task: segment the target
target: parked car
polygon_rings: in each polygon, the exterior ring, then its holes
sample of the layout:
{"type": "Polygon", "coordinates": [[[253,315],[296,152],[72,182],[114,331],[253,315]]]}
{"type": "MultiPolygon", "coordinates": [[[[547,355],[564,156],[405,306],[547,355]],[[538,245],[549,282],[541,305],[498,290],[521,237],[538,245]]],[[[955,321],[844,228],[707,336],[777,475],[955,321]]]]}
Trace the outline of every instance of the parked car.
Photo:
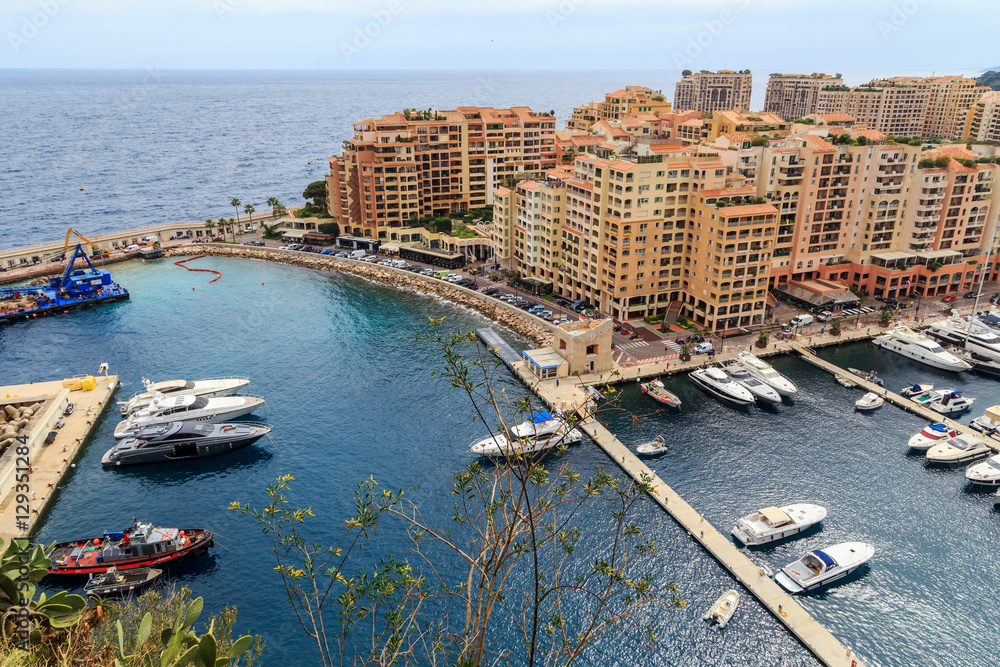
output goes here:
{"type": "Polygon", "coordinates": [[[429,268],[425,269],[424,269],[420,272],[422,275],[429,276],[433,276],[434,274],[434,270],[429,268]]]}
{"type": "Polygon", "coordinates": [[[329,248],[326,248],[319,252],[324,255],[329,255],[333,254],[333,250],[329,248]]]}
{"type": "Polygon", "coordinates": [[[554,319],[552,323],[555,325],[559,325],[564,324],[569,322],[569,320],[565,318],[556,318],[558,319],[554,319]]]}
{"type": "Polygon", "coordinates": [[[257,246],[263,246],[266,244],[262,241],[258,240],[251,240],[249,241],[244,241],[243,243],[244,245],[257,246]]]}
{"type": "Polygon", "coordinates": [[[346,252],[341,251],[341,252],[336,253],[335,257],[346,258],[350,255],[346,252]]]}
{"type": "Polygon", "coordinates": [[[834,319],[834,315],[829,311],[824,310],[817,315],[816,319],[821,322],[827,322],[834,319]]]}
{"type": "Polygon", "coordinates": [[[476,282],[468,278],[464,278],[456,282],[458,283],[456,284],[472,289],[476,288],[476,282]]]}
{"type": "Polygon", "coordinates": [[[977,291],[971,291],[964,294],[962,298],[970,299],[978,298],[979,294],[977,291]]]}
{"type": "Polygon", "coordinates": [[[487,286],[482,289],[483,293],[490,296],[499,294],[499,289],[493,286],[487,286]]]}
{"type": "Polygon", "coordinates": [[[705,354],[710,353],[714,351],[714,347],[712,343],[707,341],[698,344],[694,346],[693,351],[698,354],[705,354]]]}
{"type": "Polygon", "coordinates": [[[952,302],[957,300],[959,298],[955,295],[948,295],[942,298],[942,302],[952,302]]]}
{"type": "Polygon", "coordinates": [[[536,312],[535,314],[543,319],[548,320],[552,320],[553,316],[552,312],[546,309],[536,312]]]}
{"type": "MultiPolygon", "coordinates": [[[[136,252],[139,250],[140,246],[136,244],[132,244],[123,248],[123,252],[136,252]]],[[[221,240],[221,238],[216,238],[215,240],[221,240]]]]}

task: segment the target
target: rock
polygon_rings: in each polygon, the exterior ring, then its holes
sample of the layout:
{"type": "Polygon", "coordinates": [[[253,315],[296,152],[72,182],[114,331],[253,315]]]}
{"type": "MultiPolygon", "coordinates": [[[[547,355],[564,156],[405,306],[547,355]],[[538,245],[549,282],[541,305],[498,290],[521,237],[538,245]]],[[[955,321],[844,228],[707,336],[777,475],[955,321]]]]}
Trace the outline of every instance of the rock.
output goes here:
{"type": "Polygon", "coordinates": [[[20,410],[12,405],[8,405],[3,408],[5,412],[11,420],[19,419],[20,414],[20,410]]]}
{"type": "Polygon", "coordinates": [[[41,407],[42,407],[42,403],[38,402],[29,407],[31,409],[33,414],[37,414],[41,407]]]}
{"type": "Polygon", "coordinates": [[[19,431],[25,427],[28,423],[29,419],[20,419],[14,423],[13,421],[13,426],[19,431]]]}
{"type": "Polygon", "coordinates": [[[23,419],[30,419],[34,412],[30,407],[28,408],[21,409],[21,413],[20,417],[23,419]]]}

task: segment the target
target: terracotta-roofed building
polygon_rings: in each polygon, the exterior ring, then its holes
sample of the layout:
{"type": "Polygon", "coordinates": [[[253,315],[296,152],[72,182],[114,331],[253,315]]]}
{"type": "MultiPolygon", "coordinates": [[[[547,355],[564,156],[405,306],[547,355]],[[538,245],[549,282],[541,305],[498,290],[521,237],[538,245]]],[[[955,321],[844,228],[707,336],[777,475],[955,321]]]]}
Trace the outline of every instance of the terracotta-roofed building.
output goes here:
{"type": "Polygon", "coordinates": [[[967,114],[961,135],[965,139],[972,141],[1000,141],[1000,91],[990,91],[977,100],[967,114]]]}
{"type": "Polygon", "coordinates": [[[818,103],[819,91],[828,86],[843,86],[843,81],[840,74],[832,75],[814,73],[809,75],[772,73],[769,78],[765,96],[764,111],[776,114],[782,118],[789,120],[804,118],[816,112],[818,103]]]}
{"type": "Polygon", "coordinates": [[[741,109],[727,109],[713,112],[711,126],[708,137],[708,141],[712,141],[724,134],[744,133],[749,134],[771,136],[783,136],[790,133],[791,125],[779,116],[769,112],[754,113],[741,109]]]}
{"type": "Polygon", "coordinates": [[[751,101],[752,75],[748,70],[737,72],[730,70],[719,70],[718,72],[702,71],[684,77],[676,83],[673,107],[676,110],[695,110],[705,114],[727,109],[749,109],[751,101]]]}

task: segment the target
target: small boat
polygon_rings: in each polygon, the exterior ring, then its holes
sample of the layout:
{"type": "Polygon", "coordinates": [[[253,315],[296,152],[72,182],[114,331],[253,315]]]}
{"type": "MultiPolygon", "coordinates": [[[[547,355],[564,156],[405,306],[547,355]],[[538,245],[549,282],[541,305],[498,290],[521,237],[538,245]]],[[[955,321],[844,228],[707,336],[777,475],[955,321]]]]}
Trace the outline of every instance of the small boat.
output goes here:
{"type": "Polygon", "coordinates": [[[900,395],[907,398],[912,398],[926,394],[932,390],[934,385],[926,383],[922,383],[920,384],[913,384],[900,390],[900,395]]]}
{"type": "Polygon", "coordinates": [[[976,399],[964,397],[960,391],[956,389],[943,390],[940,400],[934,402],[929,405],[930,408],[942,414],[949,414],[962,411],[971,407],[976,399]]]}
{"type": "Polygon", "coordinates": [[[637,453],[647,455],[651,455],[660,454],[666,452],[668,448],[662,436],[656,436],[653,440],[639,444],[636,448],[637,453]]]}
{"type": "Polygon", "coordinates": [[[814,591],[846,576],[873,558],[875,549],[871,544],[856,542],[847,542],[820,549],[812,550],[796,561],[784,567],[775,575],[774,580],[791,593],[804,593],[814,591]]]}
{"type": "Polygon", "coordinates": [[[660,403],[674,407],[681,407],[681,400],[676,395],[666,389],[661,380],[656,379],[645,383],[640,383],[640,387],[642,391],[660,403]]]}
{"type": "Polygon", "coordinates": [[[975,484],[990,486],[996,486],[1000,485],[1000,455],[995,455],[984,461],[973,465],[968,468],[965,473],[966,478],[971,482],[975,484]]]}
{"type": "Polygon", "coordinates": [[[146,391],[135,395],[126,401],[119,402],[120,412],[124,417],[148,406],[155,398],[185,395],[201,396],[207,398],[230,396],[236,393],[250,384],[249,379],[241,378],[222,378],[192,381],[186,380],[172,380],[154,383],[143,377],[142,382],[146,391]]]}
{"type": "Polygon", "coordinates": [[[570,426],[561,415],[554,415],[548,412],[539,412],[533,414],[526,420],[510,429],[510,438],[502,433],[484,438],[476,442],[470,447],[469,451],[480,456],[505,456],[541,452],[561,445],[579,442],[582,438],[581,430],[570,426]]]}
{"type": "Polygon", "coordinates": [[[116,426],[114,436],[119,439],[135,435],[140,429],[150,426],[178,422],[196,421],[206,423],[218,423],[246,416],[265,404],[264,399],[252,397],[235,396],[211,398],[189,395],[184,396],[156,398],[147,407],[135,412],[116,426]]]}
{"type": "Polygon", "coordinates": [[[857,386],[857,384],[849,379],[842,376],[838,375],[834,377],[838,383],[847,388],[852,388],[857,386]]]}
{"type": "Polygon", "coordinates": [[[730,589],[722,595],[710,609],[704,614],[703,619],[711,623],[718,625],[719,628],[724,628],[731,619],[735,612],[739,604],[740,596],[736,590],[730,589]]]}
{"type": "Polygon", "coordinates": [[[869,392],[855,402],[856,409],[860,411],[872,411],[882,407],[884,404],[884,399],[873,392],[869,392]]]}
{"type": "Polygon", "coordinates": [[[827,514],[826,508],[815,504],[793,504],[781,507],[766,507],[739,519],[732,530],[732,535],[746,546],[756,546],[783,539],[801,533],[826,518],[827,514]]]}
{"type": "Polygon", "coordinates": [[[973,429],[990,434],[996,433],[1000,426],[1000,405],[994,405],[986,410],[984,414],[973,419],[970,424],[973,429]]]}
{"type": "Polygon", "coordinates": [[[737,383],[719,368],[713,367],[692,371],[688,376],[694,383],[707,392],[722,400],[742,406],[748,406],[755,402],[754,395],[747,389],[737,383]]]}
{"type": "Polygon", "coordinates": [[[736,360],[736,364],[742,367],[753,377],[769,385],[778,392],[781,396],[792,397],[797,394],[797,387],[791,380],[774,369],[771,365],[748,352],[741,352],[736,360]]]}
{"type": "Polygon", "coordinates": [[[926,450],[941,440],[954,437],[958,435],[958,431],[942,423],[931,423],[909,439],[908,446],[917,450],[926,450]]]}
{"type": "Polygon", "coordinates": [[[872,370],[867,373],[858,369],[852,368],[848,368],[849,372],[863,379],[880,387],[884,387],[884,382],[878,376],[877,371],[872,370]]]}
{"type": "Polygon", "coordinates": [[[102,537],[97,537],[56,543],[46,556],[51,562],[48,570],[50,574],[78,575],[104,572],[114,566],[120,571],[161,565],[202,556],[214,545],[213,531],[197,528],[180,529],[160,527],[134,520],[133,525],[123,531],[104,533],[102,537]]]}
{"type": "Polygon", "coordinates": [[[754,377],[743,367],[734,365],[726,368],[726,372],[739,384],[744,387],[752,393],[756,401],[760,404],[779,404],[783,401],[781,395],[770,385],[754,377]]]}
{"type": "Polygon", "coordinates": [[[604,394],[594,387],[589,385],[584,388],[588,397],[595,402],[599,402],[605,398],[604,394]]]}
{"type": "Polygon", "coordinates": [[[930,366],[944,370],[957,371],[971,370],[971,364],[946,351],[936,342],[925,335],[914,331],[903,325],[896,325],[872,341],[874,345],[930,366]]]}
{"type": "Polygon", "coordinates": [[[992,451],[982,440],[969,434],[962,434],[934,445],[927,450],[926,457],[929,462],[942,463],[958,463],[965,462],[988,456],[992,451]]]}
{"type": "Polygon", "coordinates": [[[260,425],[235,423],[211,424],[196,422],[170,422],[172,423],[143,427],[132,437],[121,440],[102,457],[101,461],[104,466],[115,466],[176,461],[213,456],[247,447],[272,431],[268,428],[260,425]]]}
{"type": "Polygon", "coordinates": [[[149,585],[162,574],[162,570],[154,568],[144,567],[129,570],[123,573],[119,571],[117,567],[112,567],[102,573],[92,573],[84,589],[87,595],[100,596],[120,596],[141,590],[149,585]]]}

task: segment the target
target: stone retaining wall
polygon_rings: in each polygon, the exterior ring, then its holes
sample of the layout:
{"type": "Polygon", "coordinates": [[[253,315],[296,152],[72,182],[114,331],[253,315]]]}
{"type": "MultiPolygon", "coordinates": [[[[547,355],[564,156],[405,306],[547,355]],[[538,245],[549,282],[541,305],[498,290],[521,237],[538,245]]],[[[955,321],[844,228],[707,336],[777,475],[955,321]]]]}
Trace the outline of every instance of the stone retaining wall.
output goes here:
{"type": "Polygon", "coordinates": [[[352,275],[400,289],[436,296],[476,312],[538,345],[548,345],[551,341],[553,325],[510,305],[477,292],[431,277],[366,262],[310,253],[267,248],[210,244],[188,244],[164,249],[164,257],[188,256],[200,254],[262,260],[296,265],[308,268],[333,270],[352,275]]]}

